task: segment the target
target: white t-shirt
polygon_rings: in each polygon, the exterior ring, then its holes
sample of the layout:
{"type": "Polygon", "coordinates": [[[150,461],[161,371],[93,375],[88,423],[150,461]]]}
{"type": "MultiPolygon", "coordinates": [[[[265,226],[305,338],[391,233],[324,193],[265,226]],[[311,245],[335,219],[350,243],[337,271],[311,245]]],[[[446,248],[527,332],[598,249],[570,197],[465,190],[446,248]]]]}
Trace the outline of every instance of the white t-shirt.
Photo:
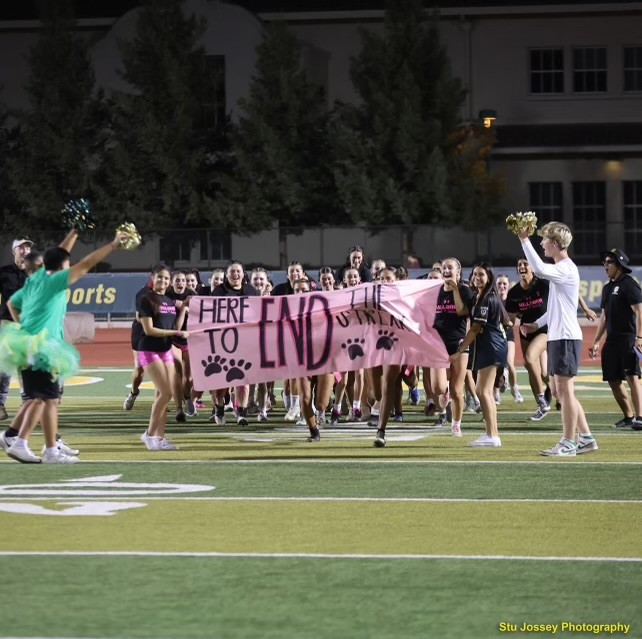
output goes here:
{"type": "Polygon", "coordinates": [[[546,313],[537,320],[538,327],[548,324],[548,340],[582,340],[582,331],[577,316],[577,309],[579,301],[579,285],[580,281],[579,272],[574,262],[568,257],[554,264],[548,264],[543,262],[528,239],[521,244],[526,257],[535,274],[540,277],[550,281],[547,309],[546,313]]]}

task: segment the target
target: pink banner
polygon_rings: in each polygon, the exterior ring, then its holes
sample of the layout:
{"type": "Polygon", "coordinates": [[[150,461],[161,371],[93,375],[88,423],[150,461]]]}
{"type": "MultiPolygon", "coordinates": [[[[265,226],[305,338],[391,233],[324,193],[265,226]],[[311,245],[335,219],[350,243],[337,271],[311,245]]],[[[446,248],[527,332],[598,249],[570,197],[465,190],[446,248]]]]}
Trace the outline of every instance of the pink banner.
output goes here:
{"type": "Polygon", "coordinates": [[[333,372],[343,372],[386,364],[402,364],[445,368],[449,365],[447,352],[440,337],[433,328],[437,296],[442,282],[437,280],[414,280],[388,284],[369,283],[336,291],[274,297],[191,297],[188,325],[190,358],[195,389],[205,390],[333,372]]]}

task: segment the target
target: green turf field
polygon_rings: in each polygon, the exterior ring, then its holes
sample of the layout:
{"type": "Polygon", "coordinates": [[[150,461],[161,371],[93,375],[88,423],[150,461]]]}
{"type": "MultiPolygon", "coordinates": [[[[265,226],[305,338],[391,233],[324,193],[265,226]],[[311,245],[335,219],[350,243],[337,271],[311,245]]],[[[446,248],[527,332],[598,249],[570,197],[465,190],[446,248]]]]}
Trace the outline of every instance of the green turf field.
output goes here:
{"type": "MultiPolygon", "coordinates": [[[[554,411],[539,423],[529,422],[534,400],[517,405],[507,393],[499,409],[502,449],[476,450],[465,445],[483,430],[479,415],[465,413],[461,440],[433,427],[418,407],[404,406],[405,423],[390,425],[385,449],[372,447],[374,431],[361,423],[324,429],[320,443],[306,444],[306,429],[282,422],[283,409],[273,412],[269,424],[216,427],[208,422],[209,409],[184,425],[171,424],[168,434],[181,450],[174,452],[148,452],[139,439],[148,419],[153,392],[144,390],[131,413],[121,410],[129,374],[122,370],[83,371],[83,377],[100,379],[93,384],[67,385],[61,412],[61,432],[69,443],[81,449],[82,464],[60,466],[24,465],[0,457],[0,508],[2,596],[0,600],[0,637],[145,638],[319,639],[452,637],[474,639],[518,635],[578,637],[617,634],[642,638],[642,549],[642,433],[615,431],[609,426],[619,418],[614,400],[592,370],[579,375],[577,386],[601,450],[572,459],[544,459],[536,453],[559,439],[560,415],[554,411]],[[557,626],[540,632],[519,631],[524,623],[557,626]]],[[[43,444],[39,432],[31,443],[35,451],[43,444]]],[[[18,406],[14,392],[10,412],[18,406]]]]}

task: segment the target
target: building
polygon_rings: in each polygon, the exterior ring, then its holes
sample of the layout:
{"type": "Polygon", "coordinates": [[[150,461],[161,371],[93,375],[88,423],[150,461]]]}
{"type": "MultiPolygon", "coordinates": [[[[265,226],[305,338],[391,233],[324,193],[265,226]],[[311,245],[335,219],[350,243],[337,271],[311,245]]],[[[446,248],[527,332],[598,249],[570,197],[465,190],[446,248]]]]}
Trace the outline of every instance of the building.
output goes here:
{"type": "MultiPolygon", "coordinates": [[[[541,220],[559,219],[574,228],[573,256],[580,262],[591,263],[606,246],[620,246],[636,261],[642,260],[642,1],[574,2],[499,0],[488,2],[441,0],[440,28],[456,74],[469,92],[462,120],[473,120],[481,114],[494,115],[498,141],[491,157],[491,168],[507,176],[506,211],[535,210],[541,220]]],[[[381,30],[384,3],[373,1],[238,0],[238,5],[209,0],[185,0],[187,9],[207,19],[204,45],[222,79],[226,110],[234,115],[238,98],[247,93],[264,22],[284,20],[304,45],[304,58],[311,78],[324,86],[329,109],[336,100],[351,101],[358,99],[349,78],[350,59],[360,51],[360,28],[381,30]]],[[[397,228],[373,235],[363,228],[346,233],[345,229],[311,229],[290,238],[285,251],[279,246],[276,228],[249,239],[218,233],[214,242],[173,241],[176,262],[213,264],[231,254],[275,266],[286,259],[303,259],[311,265],[340,262],[348,245],[360,241],[369,252],[399,263],[404,252],[403,234],[397,228]]],[[[108,88],[120,88],[118,41],[133,33],[137,3],[123,0],[116,2],[78,3],[78,26],[90,41],[98,82],[108,88]]],[[[490,256],[497,262],[509,262],[519,255],[519,245],[502,226],[477,235],[450,228],[416,227],[414,247],[422,247],[420,257],[426,262],[446,254],[490,256]]],[[[37,36],[38,23],[27,9],[0,8],[0,57],[13,63],[0,69],[3,102],[15,107],[24,105],[23,81],[27,73],[24,55],[37,36]]]]}

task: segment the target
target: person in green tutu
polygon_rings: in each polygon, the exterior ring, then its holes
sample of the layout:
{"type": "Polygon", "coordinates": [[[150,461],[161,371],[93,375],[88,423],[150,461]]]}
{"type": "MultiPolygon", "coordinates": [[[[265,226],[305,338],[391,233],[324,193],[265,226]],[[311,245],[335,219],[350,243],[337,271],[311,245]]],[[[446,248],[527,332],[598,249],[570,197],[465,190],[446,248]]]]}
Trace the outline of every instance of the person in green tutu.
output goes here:
{"type": "Polygon", "coordinates": [[[79,280],[114,250],[131,240],[131,234],[119,230],[113,241],[91,253],[74,265],[70,267],[70,253],[60,246],[47,250],[43,256],[44,267],[34,272],[28,279],[23,287],[10,298],[8,306],[15,323],[4,328],[0,333],[0,371],[9,372],[16,369],[21,372],[25,393],[34,400],[24,415],[19,434],[6,452],[11,458],[24,463],[40,463],[43,459],[33,454],[28,445],[28,439],[37,424],[42,423],[45,439],[45,463],[75,463],[79,458],[62,453],[56,444],[58,409],[60,390],[59,380],[72,376],[79,368],[79,355],[74,347],[64,342],[63,333],[63,323],[67,305],[66,292],[68,287],[79,280]]]}

